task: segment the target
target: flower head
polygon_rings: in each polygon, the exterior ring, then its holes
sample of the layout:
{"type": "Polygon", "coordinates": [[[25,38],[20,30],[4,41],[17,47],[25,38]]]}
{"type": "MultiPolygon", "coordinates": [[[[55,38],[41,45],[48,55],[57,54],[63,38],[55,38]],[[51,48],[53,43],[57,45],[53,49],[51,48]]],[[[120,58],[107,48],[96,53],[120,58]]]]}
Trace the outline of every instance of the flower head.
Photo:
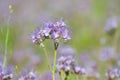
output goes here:
{"type": "Polygon", "coordinates": [[[8,70],[2,68],[2,66],[0,66],[0,80],[11,80],[13,78],[13,74],[8,70]]]}
{"type": "Polygon", "coordinates": [[[120,69],[118,68],[113,68],[108,70],[107,69],[106,76],[107,78],[112,79],[119,78],[120,76],[120,69]]]}
{"type": "Polygon", "coordinates": [[[70,30],[68,30],[68,28],[66,26],[65,21],[64,23],[61,19],[60,21],[58,21],[54,23],[46,23],[44,26],[44,28],[36,31],[35,32],[32,36],[32,39],[33,43],[38,44],[42,43],[45,39],[50,39],[55,40],[53,41],[59,43],[62,39],[64,42],[67,41],[71,39],[70,34],[70,30]]]}
{"type": "Polygon", "coordinates": [[[40,44],[41,43],[45,40],[45,36],[44,35],[43,30],[36,30],[32,36],[32,42],[36,44],[40,44]]]}
{"type": "Polygon", "coordinates": [[[17,80],[36,80],[36,76],[33,72],[29,72],[29,73],[24,75],[20,78],[17,80]]]}
{"type": "Polygon", "coordinates": [[[74,61],[75,61],[73,57],[71,56],[62,56],[59,58],[58,59],[56,67],[58,71],[63,70],[66,72],[66,71],[70,71],[71,70],[73,65],[74,65],[74,61]]]}
{"type": "Polygon", "coordinates": [[[75,66],[74,68],[74,72],[79,75],[83,75],[87,73],[86,72],[85,68],[79,66],[75,66]]]}

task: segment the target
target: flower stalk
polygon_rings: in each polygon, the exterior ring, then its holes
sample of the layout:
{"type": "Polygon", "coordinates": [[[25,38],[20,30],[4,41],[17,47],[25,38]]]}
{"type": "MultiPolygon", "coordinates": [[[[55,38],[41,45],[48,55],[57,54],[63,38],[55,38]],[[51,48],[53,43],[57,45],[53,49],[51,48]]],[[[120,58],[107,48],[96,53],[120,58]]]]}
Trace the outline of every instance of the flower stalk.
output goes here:
{"type": "Polygon", "coordinates": [[[49,71],[52,71],[50,63],[48,56],[48,54],[45,46],[42,42],[40,46],[42,47],[45,54],[45,56],[47,60],[49,69],[51,70],[49,71]]]}

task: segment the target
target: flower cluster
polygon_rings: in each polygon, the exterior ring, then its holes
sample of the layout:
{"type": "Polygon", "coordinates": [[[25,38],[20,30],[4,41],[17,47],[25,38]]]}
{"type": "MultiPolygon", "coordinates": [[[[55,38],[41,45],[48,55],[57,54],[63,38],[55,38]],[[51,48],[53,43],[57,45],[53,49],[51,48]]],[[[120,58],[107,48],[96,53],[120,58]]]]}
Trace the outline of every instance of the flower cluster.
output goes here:
{"type": "Polygon", "coordinates": [[[71,39],[70,35],[70,31],[68,30],[66,25],[65,22],[64,23],[61,19],[60,21],[58,21],[54,23],[46,23],[43,28],[44,29],[40,29],[34,32],[34,34],[32,36],[32,42],[36,44],[40,44],[41,43],[46,39],[51,39],[55,41],[55,42],[59,42],[60,40],[67,41],[71,39]]]}
{"type": "Polygon", "coordinates": [[[0,67],[0,80],[11,80],[13,78],[13,74],[9,71],[3,69],[1,65],[0,67]]]}
{"type": "Polygon", "coordinates": [[[71,56],[65,56],[67,57],[61,56],[58,60],[58,62],[56,66],[58,71],[60,72],[62,70],[66,72],[69,72],[74,73],[80,75],[82,75],[86,73],[86,71],[83,67],[75,66],[74,62],[75,64],[75,59],[71,56]]]}
{"type": "Polygon", "coordinates": [[[24,75],[20,78],[17,80],[36,80],[36,76],[33,72],[29,72],[29,73],[24,75]]]}
{"type": "Polygon", "coordinates": [[[120,68],[113,68],[108,70],[107,70],[106,74],[107,78],[111,80],[117,78],[119,78],[120,76],[120,68]]]}
{"type": "Polygon", "coordinates": [[[86,72],[85,68],[79,66],[75,66],[74,68],[74,72],[79,75],[85,75],[86,73],[86,72]]]}
{"type": "Polygon", "coordinates": [[[74,61],[75,61],[73,57],[72,56],[68,56],[66,57],[62,56],[57,60],[58,62],[56,66],[58,71],[62,70],[66,71],[70,71],[73,67],[74,65],[74,61]]]}

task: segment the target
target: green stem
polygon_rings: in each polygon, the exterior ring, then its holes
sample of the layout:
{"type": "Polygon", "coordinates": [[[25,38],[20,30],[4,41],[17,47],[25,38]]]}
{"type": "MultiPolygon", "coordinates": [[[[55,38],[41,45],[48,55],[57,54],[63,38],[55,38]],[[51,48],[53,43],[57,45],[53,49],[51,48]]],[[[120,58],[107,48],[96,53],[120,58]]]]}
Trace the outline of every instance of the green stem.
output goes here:
{"type": "Polygon", "coordinates": [[[61,75],[60,73],[61,80],[64,80],[65,76],[65,74],[63,70],[60,71],[61,75]]]}
{"type": "Polygon", "coordinates": [[[79,80],[79,76],[77,74],[76,76],[76,80],[79,80]]]}
{"type": "Polygon", "coordinates": [[[57,51],[55,49],[54,54],[54,61],[52,74],[53,80],[55,80],[55,73],[56,67],[56,63],[57,51]]]}
{"type": "Polygon", "coordinates": [[[4,58],[3,67],[5,67],[7,63],[7,51],[8,45],[7,47],[8,43],[9,33],[9,24],[10,20],[8,18],[7,27],[7,31],[5,39],[5,45],[4,58]]]}
{"type": "Polygon", "coordinates": [[[48,54],[45,46],[43,45],[45,44],[41,44],[42,47],[45,54],[45,56],[47,60],[50,71],[52,71],[49,58],[48,59],[48,54]]]}
{"type": "Polygon", "coordinates": [[[118,49],[118,44],[119,38],[120,36],[119,35],[120,31],[119,33],[120,29],[120,27],[118,25],[118,28],[116,30],[113,42],[113,46],[114,46],[117,53],[118,49]]]}
{"type": "Polygon", "coordinates": [[[87,80],[87,75],[84,75],[83,78],[83,80],[87,80]]]}

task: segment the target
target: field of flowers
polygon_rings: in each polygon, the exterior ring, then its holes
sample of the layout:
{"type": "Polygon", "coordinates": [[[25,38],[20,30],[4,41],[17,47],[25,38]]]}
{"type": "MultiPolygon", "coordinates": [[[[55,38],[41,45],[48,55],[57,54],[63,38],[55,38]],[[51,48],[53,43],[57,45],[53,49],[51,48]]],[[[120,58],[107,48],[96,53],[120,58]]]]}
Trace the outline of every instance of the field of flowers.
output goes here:
{"type": "Polygon", "coordinates": [[[120,80],[120,34],[120,0],[0,0],[0,80],[120,80]]]}

